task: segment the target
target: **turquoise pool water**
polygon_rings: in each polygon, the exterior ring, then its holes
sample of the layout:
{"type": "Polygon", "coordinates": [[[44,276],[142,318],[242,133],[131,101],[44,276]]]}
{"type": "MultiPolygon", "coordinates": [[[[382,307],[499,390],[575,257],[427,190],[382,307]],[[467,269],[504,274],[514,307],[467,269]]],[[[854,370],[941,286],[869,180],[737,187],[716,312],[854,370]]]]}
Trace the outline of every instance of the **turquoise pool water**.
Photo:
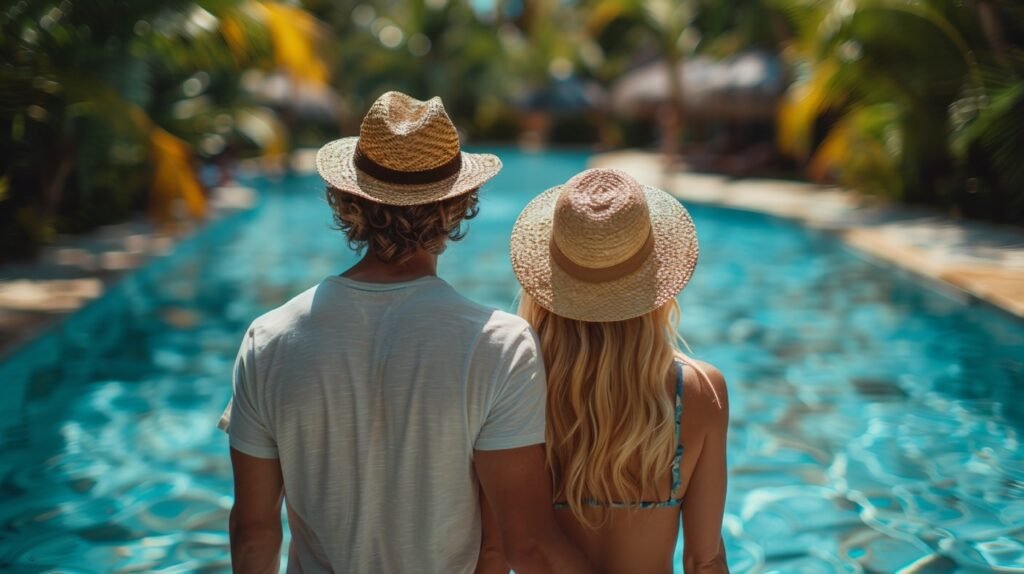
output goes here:
{"type": "MultiPolygon", "coordinates": [[[[733,572],[962,572],[995,570],[1024,572],[1024,456],[1018,435],[1024,424],[1024,325],[985,308],[967,307],[908,278],[862,260],[826,236],[760,215],[692,206],[703,250],[695,278],[682,296],[683,331],[696,356],[718,365],[730,381],[733,416],[730,439],[731,476],[725,530],[733,572]]],[[[135,276],[67,326],[0,366],[0,437],[0,572],[219,572],[228,570],[226,523],[231,490],[226,438],[213,426],[230,393],[229,368],[242,333],[252,318],[354,261],[339,233],[332,230],[316,177],[256,183],[266,193],[261,209],[183,246],[176,255],[135,276]]],[[[584,168],[586,155],[566,152],[533,156],[500,149],[506,169],[487,189],[467,241],[450,247],[440,271],[455,286],[480,301],[508,309],[517,291],[505,253],[511,222],[532,195],[584,168]]]]}

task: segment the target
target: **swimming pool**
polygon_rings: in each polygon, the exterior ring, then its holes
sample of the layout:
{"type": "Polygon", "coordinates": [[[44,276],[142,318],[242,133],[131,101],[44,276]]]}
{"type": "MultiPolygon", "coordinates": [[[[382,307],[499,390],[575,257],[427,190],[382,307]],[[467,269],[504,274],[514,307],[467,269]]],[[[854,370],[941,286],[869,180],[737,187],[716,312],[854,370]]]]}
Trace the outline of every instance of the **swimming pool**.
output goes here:
{"type": "MultiPolygon", "coordinates": [[[[776,219],[729,210],[690,206],[703,246],[697,273],[681,298],[684,334],[696,356],[718,365],[730,381],[733,418],[730,439],[730,484],[725,530],[733,572],[892,572],[913,566],[920,572],[1024,571],[1024,458],[1017,434],[1024,425],[1024,324],[987,309],[965,306],[912,280],[863,260],[828,237],[776,219]]],[[[355,261],[339,232],[333,231],[316,177],[298,177],[278,182],[258,181],[265,198],[260,210],[183,246],[173,257],[133,277],[70,323],[2,366],[27,380],[24,401],[0,407],[0,572],[228,571],[226,522],[231,490],[226,438],[213,427],[230,393],[229,372],[242,333],[253,317],[355,261]]],[[[516,293],[506,249],[511,222],[532,195],[571,176],[586,165],[584,153],[548,152],[540,156],[498,149],[506,169],[484,192],[481,211],[466,241],[453,245],[442,259],[439,273],[473,299],[508,309],[516,293]]]]}

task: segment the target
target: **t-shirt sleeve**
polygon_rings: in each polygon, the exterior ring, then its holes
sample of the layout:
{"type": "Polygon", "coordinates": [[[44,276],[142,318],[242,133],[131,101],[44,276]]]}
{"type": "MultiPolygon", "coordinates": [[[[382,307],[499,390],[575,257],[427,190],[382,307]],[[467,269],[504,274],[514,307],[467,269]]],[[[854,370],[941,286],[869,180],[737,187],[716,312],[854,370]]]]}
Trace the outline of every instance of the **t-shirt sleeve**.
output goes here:
{"type": "Polygon", "coordinates": [[[234,364],[233,375],[233,396],[222,415],[218,427],[228,433],[231,447],[245,454],[259,458],[275,459],[279,458],[276,440],[268,427],[266,418],[259,406],[263,403],[259,399],[255,362],[255,350],[254,329],[250,327],[243,340],[234,364]]]}
{"type": "Polygon", "coordinates": [[[502,450],[544,443],[545,437],[546,378],[536,336],[531,329],[524,329],[512,346],[509,352],[510,359],[506,362],[498,376],[498,388],[475,444],[475,450],[502,450]]]}

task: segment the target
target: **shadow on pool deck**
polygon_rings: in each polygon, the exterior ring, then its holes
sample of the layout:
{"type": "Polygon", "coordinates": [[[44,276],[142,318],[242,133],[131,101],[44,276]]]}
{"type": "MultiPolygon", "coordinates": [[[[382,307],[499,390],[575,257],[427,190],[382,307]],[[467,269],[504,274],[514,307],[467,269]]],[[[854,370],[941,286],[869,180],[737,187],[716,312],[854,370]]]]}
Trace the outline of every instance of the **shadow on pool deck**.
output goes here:
{"type": "Polygon", "coordinates": [[[44,331],[105,293],[126,274],[141,267],[154,258],[166,255],[181,241],[208,227],[235,214],[252,209],[256,204],[256,195],[248,188],[234,186],[215,188],[210,197],[211,214],[205,222],[185,224],[170,228],[160,228],[142,219],[102,227],[89,235],[61,237],[54,245],[48,246],[35,261],[0,266],[0,361],[37,337],[44,331]]]}
{"type": "Polygon", "coordinates": [[[806,183],[778,180],[748,179],[736,180],[717,175],[690,173],[665,173],[658,155],[650,152],[622,151],[595,155],[590,166],[622,169],[645,183],[662,187],[682,200],[765,213],[836,233],[849,245],[879,260],[913,272],[951,290],[966,300],[985,301],[1024,320],[1024,229],[975,221],[956,221],[930,210],[896,205],[843,190],[806,183]]]}

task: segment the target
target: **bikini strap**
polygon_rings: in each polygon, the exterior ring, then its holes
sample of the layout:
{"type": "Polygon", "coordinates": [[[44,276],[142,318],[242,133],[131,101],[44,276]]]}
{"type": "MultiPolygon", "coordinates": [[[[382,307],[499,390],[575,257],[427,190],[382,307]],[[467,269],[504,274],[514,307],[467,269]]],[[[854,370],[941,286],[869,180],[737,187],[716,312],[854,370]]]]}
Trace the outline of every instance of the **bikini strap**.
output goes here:
{"type": "Polygon", "coordinates": [[[672,469],[672,482],[669,502],[676,502],[675,494],[681,486],[681,466],[683,451],[681,440],[681,418],[683,407],[683,374],[684,362],[676,360],[675,364],[677,368],[676,394],[675,409],[675,431],[676,446],[672,469]]]}

